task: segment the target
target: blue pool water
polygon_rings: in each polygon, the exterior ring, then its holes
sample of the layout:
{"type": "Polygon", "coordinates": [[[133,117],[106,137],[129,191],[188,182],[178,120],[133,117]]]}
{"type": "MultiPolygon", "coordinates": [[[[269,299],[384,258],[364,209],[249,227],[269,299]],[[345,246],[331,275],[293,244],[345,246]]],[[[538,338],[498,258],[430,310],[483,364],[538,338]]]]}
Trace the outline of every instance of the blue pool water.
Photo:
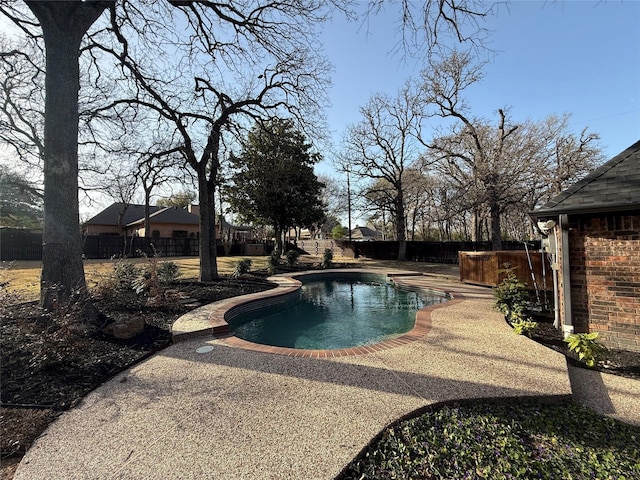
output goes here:
{"type": "Polygon", "coordinates": [[[302,349],[338,349],[371,344],[398,336],[411,330],[415,323],[416,312],[423,307],[448,300],[445,296],[401,289],[383,280],[375,281],[351,278],[334,278],[323,280],[314,280],[303,284],[301,300],[243,315],[229,321],[231,333],[240,338],[256,343],[302,349]]]}

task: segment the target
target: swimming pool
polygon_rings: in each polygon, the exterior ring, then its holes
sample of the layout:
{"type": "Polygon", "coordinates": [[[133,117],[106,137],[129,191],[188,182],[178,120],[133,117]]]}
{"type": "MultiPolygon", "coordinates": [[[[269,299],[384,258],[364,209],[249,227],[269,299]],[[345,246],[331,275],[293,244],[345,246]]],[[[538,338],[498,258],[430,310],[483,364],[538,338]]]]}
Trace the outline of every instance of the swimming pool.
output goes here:
{"type": "Polygon", "coordinates": [[[238,315],[228,321],[231,335],[258,344],[309,350],[331,350],[375,344],[404,334],[414,327],[417,311],[425,307],[446,301],[448,297],[439,293],[414,290],[399,287],[390,282],[385,276],[368,274],[330,275],[311,276],[303,280],[301,294],[291,296],[286,302],[238,315]]]}

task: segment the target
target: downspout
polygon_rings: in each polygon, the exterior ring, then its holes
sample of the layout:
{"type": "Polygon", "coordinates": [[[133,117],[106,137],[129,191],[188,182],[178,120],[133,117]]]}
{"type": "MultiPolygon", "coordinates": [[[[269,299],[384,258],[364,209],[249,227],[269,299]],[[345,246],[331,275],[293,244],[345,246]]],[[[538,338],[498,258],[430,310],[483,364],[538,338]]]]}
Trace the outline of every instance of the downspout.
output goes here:
{"type": "Polygon", "coordinates": [[[570,271],[569,238],[569,223],[567,214],[560,214],[559,219],[561,250],[562,257],[561,260],[563,295],[564,300],[563,305],[563,333],[565,337],[575,332],[572,320],[572,307],[570,271]]]}
{"type": "MultiPolygon", "coordinates": [[[[559,265],[558,264],[558,235],[559,227],[557,222],[552,219],[547,221],[541,221],[537,223],[537,229],[544,237],[542,240],[542,253],[549,255],[551,267],[553,282],[554,321],[553,325],[555,329],[560,329],[561,322],[560,311],[560,300],[558,276],[559,265]]],[[[542,261],[543,269],[543,280],[545,277],[544,270],[545,260],[543,257],[542,261]]]]}
{"type": "Polygon", "coordinates": [[[552,256],[552,275],[553,281],[554,303],[554,324],[553,324],[556,329],[560,329],[561,324],[560,315],[559,291],[558,272],[557,256],[557,252],[554,252],[552,256]]]}

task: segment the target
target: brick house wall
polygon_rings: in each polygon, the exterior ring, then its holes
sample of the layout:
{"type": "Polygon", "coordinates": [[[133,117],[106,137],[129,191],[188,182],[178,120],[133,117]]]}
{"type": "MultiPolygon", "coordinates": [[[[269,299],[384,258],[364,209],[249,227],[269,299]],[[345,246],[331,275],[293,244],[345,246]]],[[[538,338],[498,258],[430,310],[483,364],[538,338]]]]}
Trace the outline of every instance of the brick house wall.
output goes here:
{"type": "Polygon", "coordinates": [[[609,347],[640,352],[640,211],[627,214],[596,214],[570,217],[569,243],[572,315],[575,332],[598,331],[603,344],[609,347]]]}

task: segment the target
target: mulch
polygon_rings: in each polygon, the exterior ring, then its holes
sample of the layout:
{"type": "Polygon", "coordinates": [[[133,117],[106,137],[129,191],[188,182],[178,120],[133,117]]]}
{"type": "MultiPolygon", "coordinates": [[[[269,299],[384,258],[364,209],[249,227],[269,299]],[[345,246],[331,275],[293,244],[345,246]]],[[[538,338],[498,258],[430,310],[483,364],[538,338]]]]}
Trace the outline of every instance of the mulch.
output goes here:
{"type": "Polygon", "coordinates": [[[231,297],[270,289],[276,286],[260,277],[248,276],[237,278],[222,278],[213,282],[179,281],[169,287],[188,300],[169,305],[151,307],[144,305],[136,295],[120,295],[110,300],[93,299],[93,304],[106,319],[137,316],[145,320],[145,331],[129,340],[117,340],[97,331],[83,331],[69,328],[69,311],[51,312],[43,311],[36,303],[29,303],[5,307],[0,314],[0,349],[1,353],[0,374],[2,381],[0,415],[0,444],[2,463],[1,478],[11,478],[12,473],[5,472],[21,458],[32,443],[58,415],[76,405],[90,392],[117,374],[171,344],[171,326],[178,317],[199,305],[231,297]]]}
{"type": "MultiPolygon", "coordinates": [[[[621,350],[610,349],[606,351],[606,358],[595,369],[599,371],[631,378],[636,378],[640,379],[640,353],[621,350]]],[[[568,357],[569,361],[580,366],[580,364],[577,354],[568,350],[567,345],[563,340],[562,332],[554,327],[551,320],[545,321],[546,320],[538,321],[538,325],[533,331],[531,338],[535,341],[559,352],[568,357]]]]}

